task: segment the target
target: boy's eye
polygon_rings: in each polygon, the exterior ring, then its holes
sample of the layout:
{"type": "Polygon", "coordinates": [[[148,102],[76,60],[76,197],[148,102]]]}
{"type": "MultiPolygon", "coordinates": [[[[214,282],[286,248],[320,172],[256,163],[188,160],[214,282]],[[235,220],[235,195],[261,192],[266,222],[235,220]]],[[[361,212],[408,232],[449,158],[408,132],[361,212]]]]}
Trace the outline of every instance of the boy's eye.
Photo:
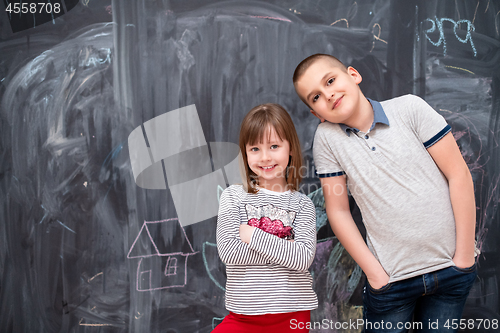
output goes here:
{"type": "Polygon", "coordinates": [[[329,80],[328,78],[327,85],[331,85],[334,81],[333,77],[332,79],[331,77],[329,80]]]}
{"type": "Polygon", "coordinates": [[[313,97],[312,101],[315,102],[319,99],[319,94],[318,94],[314,96],[313,97]]]}

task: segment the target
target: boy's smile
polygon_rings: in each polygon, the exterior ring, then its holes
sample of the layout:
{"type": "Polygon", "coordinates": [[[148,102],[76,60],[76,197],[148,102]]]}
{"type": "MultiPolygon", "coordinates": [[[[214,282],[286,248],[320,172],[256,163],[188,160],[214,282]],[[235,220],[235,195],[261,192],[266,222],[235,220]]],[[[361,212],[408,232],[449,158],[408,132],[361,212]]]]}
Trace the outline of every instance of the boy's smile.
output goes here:
{"type": "Polygon", "coordinates": [[[323,122],[326,120],[332,123],[342,123],[352,127],[365,127],[365,117],[361,117],[362,112],[360,110],[370,106],[369,102],[363,96],[358,86],[362,79],[360,74],[352,67],[347,68],[347,71],[340,67],[335,65],[327,59],[319,59],[311,65],[297,81],[295,85],[296,90],[300,97],[304,99],[311,108],[311,112],[323,122]]]}

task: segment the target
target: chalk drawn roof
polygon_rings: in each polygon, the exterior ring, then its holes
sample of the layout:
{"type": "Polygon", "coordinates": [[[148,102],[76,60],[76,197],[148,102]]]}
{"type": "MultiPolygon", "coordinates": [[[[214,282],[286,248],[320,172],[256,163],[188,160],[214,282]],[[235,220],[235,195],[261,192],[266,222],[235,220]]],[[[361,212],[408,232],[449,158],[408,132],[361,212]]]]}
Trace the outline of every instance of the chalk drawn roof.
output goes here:
{"type": "Polygon", "coordinates": [[[157,221],[145,221],[129,251],[127,258],[141,258],[155,256],[188,255],[195,254],[192,245],[187,237],[184,229],[180,223],[178,217],[169,219],[157,221]]]}

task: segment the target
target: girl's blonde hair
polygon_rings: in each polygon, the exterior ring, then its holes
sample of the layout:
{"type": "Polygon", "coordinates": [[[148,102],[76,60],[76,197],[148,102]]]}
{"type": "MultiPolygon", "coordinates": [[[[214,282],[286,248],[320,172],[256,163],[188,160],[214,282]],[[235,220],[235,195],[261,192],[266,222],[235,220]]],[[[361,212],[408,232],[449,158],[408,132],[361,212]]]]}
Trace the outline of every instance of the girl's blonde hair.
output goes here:
{"type": "Polygon", "coordinates": [[[242,157],[240,167],[242,175],[244,188],[250,193],[257,193],[258,178],[256,174],[249,168],[246,147],[247,144],[252,145],[262,142],[264,135],[271,135],[269,129],[273,128],[280,139],[288,141],[290,146],[290,157],[285,176],[288,189],[298,191],[302,177],[302,156],[299,139],[292,120],[287,111],[279,104],[268,103],[259,105],[250,110],[243,120],[240,128],[239,145],[242,157]]]}

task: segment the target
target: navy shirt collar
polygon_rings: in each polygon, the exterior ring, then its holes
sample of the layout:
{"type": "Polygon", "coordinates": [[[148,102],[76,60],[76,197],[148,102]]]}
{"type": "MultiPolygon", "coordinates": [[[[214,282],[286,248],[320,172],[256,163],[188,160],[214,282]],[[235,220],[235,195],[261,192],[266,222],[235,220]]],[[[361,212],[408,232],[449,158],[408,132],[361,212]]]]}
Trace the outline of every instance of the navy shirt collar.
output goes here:
{"type": "MultiPolygon", "coordinates": [[[[369,98],[366,99],[371,103],[374,113],[374,119],[372,124],[370,128],[370,131],[375,127],[376,123],[381,123],[387,125],[389,125],[389,121],[385,113],[381,104],[377,101],[372,100],[369,98]]],[[[343,131],[345,131],[346,135],[350,136],[350,132],[359,132],[359,129],[355,128],[352,128],[344,124],[339,124],[343,131]]]]}

